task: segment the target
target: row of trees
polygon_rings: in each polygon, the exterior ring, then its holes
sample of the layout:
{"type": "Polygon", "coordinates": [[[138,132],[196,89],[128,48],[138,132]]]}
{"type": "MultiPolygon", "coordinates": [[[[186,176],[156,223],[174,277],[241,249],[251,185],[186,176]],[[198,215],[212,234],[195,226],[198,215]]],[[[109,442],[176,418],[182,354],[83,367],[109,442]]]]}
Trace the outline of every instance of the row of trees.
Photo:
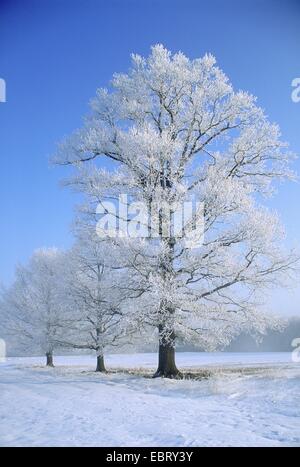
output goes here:
{"type": "MultiPolygon", "coordinates": [[[[211,54],[191,61],[181,53],[173,55],[162,46],[153,46],[149,58],[132,55],[132,67],[127,74],[115,74],[109,89],[100,89],[91,104],[92,110],[83,127],[60,145],[54,162],[75,169],[67,183],[85,196],[85,229],[80,228],[73,251],[62,255],[56,252],[36,253],[28,270],[19,269],[15,286],[8,293],[8,298],[16,309],[20,308],[18,296],[23,294],[22,285],[34,274],[32,268],[38,268],[42,258],[60,264],[63,282],[50,275],[47,285],[56,281],[53,323],[63,307],[63,323],[56,326],[50,342],[58,341],[95,350],[98,356],[98,369],[103,368],[103,353],[106,346],[133,339],[137,330],[152,338],[154,328],[158,334],[159,360],[156,376],[175,376],[179,374],[175,362],[175,345],[182,341],[198,345],[205,349],[213,349],[228,343],[237,333],[253,331],[263,333],[268,326],[278,326],[276,319],[264,313],[259,305],[269,286],[282,284],[294,271],[299,258],[295,253],[283,250],[284,233],[276,214],[268,211],[262,204],[264,196],[273,194],[273,180],[292,179],[294,174],[289,170],[290,154],[285,143],[281,142],[279,127],[270,123],[251,95],[241,91],[235,92],[224,73],[217,67],[211,54]],[[101,238],[95,234],[98,211],[109,200],[115,203],[125,194],[129,202],[142,203],[150,213],[158,212],[158,227],[154,236],[150,227],[148,238],[133,238],[123,233],[112,239],[109,234],[101,238]],[[196,210],[180,237],[163,228],[167,220],[163,207],[168,205],[171,216],[179,206],[197,200],[203,208],[196,210]],[[204,240],[191,248],[190,239],[196,225],[204,225],[204,240]]],[[[28,286],[22,308],[34,309],[37,305],[34,287],[28,286]]],[[[101,212],[115,218],[117,227],[132,220],[132,214],[121,218],[118,210],[104,208],[101,212]]],[[[48,314],[49,306],[44,305],[44,314],[48,314]]]]}
{"type": "Polygon", "coordinates": [[[12,340],[16,348],[37,353],[45,353],[47,366],[53,366],[53,354],[56,349],[87,349],[95,352],[97,359],[96,371],[105,371],[104,354],[106,349],[134,341],[132,337],[137,328],[134,324],[134,316],[126,312],[126,294],[121,293],[124,274],[121,269],[113,267],[111,246],[105,241],[98,238],[97,233],[82,227],[76,230],[76,240],[73,247],[67,252],[52,248],[37,249],[26,266],[17,266],[15,280],[11,287],[2,291],[1,310],[1,324],[12,340]]]}

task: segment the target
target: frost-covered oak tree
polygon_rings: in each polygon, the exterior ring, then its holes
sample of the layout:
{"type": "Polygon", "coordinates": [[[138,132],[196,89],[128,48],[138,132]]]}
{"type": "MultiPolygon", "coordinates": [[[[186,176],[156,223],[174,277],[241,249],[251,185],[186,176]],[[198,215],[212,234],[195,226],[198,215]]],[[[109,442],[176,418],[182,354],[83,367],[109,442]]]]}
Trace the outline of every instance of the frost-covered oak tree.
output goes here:
{"type": "Polygon", "coordinates": [[[46,355],[46,366],[53,366],[53,352],[58,346],[66,327],[70,325],[70,319],[64,298],[63,273],[64,254],[55,248],[43,248],[35,251],[27,265],[16,267],[15,281],[8,289],[3,291],[0,307],[4,328],[13,339],[16,348],[26,350],[41,352],[46,355]]]}
{"type": "MultiPolygon", "coordinates": [[[[176,376],[178,372],[175,363],[175,344],[181,340],[195,343],[208,350],[226,344],[234,335],[242,330],[264,332],[265,328],[276,324],[276,320],[265,314],[258,306],[267,288],[288,278],[298,260],[294,253],[282,251],[284,233],[276,215],[263,207],[263,197],[272,193],[274,180],[293,178],[293,173],[289,169],[290,154],[285,143],[281,142],[279,127],[270,123],[264,113],[255,103],[255,98],[245,92],[236,92],[211,55],[190,61],[183,53],[172,54],[161,45],[155,45],[147,59],[133,54],[131,68],[127,74],[115,74],[109,89],[99,89],[91,104],[92,110],[83,127],[62,143],[55,162],[75,167],[76,172],[71,182],[96,205],[102,205],[108,199],[116,201],[120,194],[126,194],[128,202],[141,202],[147,207],[150,218],[157,212],[158,228],[149,227],[149,238],[134,238],[124,233],[114,240],[120,246],[120,257],[131,272],[128,286],[136,300],[136,310],[141,322],[158,328],[159,344],[159,361],[156,376],[176,376]],[[164,228],[174,213],[187,201],[200,203],[185,226],[181,235],[175,235],[172,229],[164,228]],[[191,242],[193,230],[203,221],[204,233],[202,242],[191,242]],[[165,206],[169,206],[169,214],[165,214],[165,206]]],[[[126,219],[113,211],[115,218],[130,226],[132,211],[126,219]]]]}

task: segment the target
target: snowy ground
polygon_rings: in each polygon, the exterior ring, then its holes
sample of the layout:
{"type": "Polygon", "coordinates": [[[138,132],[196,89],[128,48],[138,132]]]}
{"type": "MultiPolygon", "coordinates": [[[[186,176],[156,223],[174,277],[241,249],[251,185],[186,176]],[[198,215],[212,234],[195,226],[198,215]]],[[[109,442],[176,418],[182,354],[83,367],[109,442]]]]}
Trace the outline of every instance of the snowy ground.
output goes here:
{"type": "MultiPolygon", "coordinates": [[[[180,353],[177,359],[179,367],[194,370],[205,367],[212,370],[212,376],[204,380],[166,380],[145,378],[137,374],[115,373],[100,375],[93,372],[95,363],[94,358],[88,356],[74,357],[56,357],[56,369],[42,368],[43,358],[12,358],[0,364],[0,446],[214,446],[300,446],[300,364],[291,362],[291,354],[270,353],[258,354],[225,354],[180,353]]],[[[157,357],[151,353],[130,355],[112,355],[107,358],[107,367],[112,368],[145,368],[149,370],[155,367],[157,357]]]]}

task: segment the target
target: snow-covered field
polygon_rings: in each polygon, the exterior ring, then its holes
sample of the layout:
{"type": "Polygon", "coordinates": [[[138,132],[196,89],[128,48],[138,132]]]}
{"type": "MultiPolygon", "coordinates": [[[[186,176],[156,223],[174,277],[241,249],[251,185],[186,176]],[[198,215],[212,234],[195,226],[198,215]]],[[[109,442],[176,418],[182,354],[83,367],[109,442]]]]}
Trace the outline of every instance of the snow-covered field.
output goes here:
{"type": "MultiPolygon", "coordinates": [[[[178,367],[194,370],[205,367],[212,370],[211,378],[200,380],[168,380],[146,378],[140,375],[117,372],[103,375],[94,373],[95,358],[87,356],[55,357],[56,369],[45,369],[43,358],[11,358],[0,365],[0,446],[210,446],[300,446],[300,364],[291,362],[291,354],[271,353],[258,354],[194,353],[179,353],[177,359],[178,367]]],[[[129,355],[110,355],[106,361],[108,368],[144,368],[148,370],[155,368],[156,354],[133,354],[129,355]]]]}

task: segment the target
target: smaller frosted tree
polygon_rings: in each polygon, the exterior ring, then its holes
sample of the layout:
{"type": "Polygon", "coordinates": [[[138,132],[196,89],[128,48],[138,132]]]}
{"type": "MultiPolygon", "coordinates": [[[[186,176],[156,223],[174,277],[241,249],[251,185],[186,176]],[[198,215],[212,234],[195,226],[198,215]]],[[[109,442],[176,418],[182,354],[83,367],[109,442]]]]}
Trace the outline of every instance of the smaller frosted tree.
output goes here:
{"type": "Polygon", "coordinates": [[[45,354],[47,366],[53,366],[53,353],[58,344],[65,327],[71,325],[63,297],[62,270],[64,254],[54,248],[46,248],[35,251],[27,266],[18,266],[15,275],[15,280],[11,287],[2,293],[1,313],[5,329],[15,342],[18,348],[32,352],[41,352],[45,354]]]}
{"type": "Polygon", "coordinates": [[[105,240],[98,237],[95,230],[90,227],[85,228],[78,226],[75,232],[76,238],[75,244],[68,254],[68,268],[66,293],[70,308],[74,310],[74,324],[70,328],[63,341],[63,345],[79,349],[89,349],[96,352],[97,360],[96,371],[102,372],[106,371],[104,360],[105,350],[126,342],[126,337],[132,332],[132,328],[121,305],[123,294],[118,286],[122,281],[122,269],[112,269],[112,245],[105,240]]]}

